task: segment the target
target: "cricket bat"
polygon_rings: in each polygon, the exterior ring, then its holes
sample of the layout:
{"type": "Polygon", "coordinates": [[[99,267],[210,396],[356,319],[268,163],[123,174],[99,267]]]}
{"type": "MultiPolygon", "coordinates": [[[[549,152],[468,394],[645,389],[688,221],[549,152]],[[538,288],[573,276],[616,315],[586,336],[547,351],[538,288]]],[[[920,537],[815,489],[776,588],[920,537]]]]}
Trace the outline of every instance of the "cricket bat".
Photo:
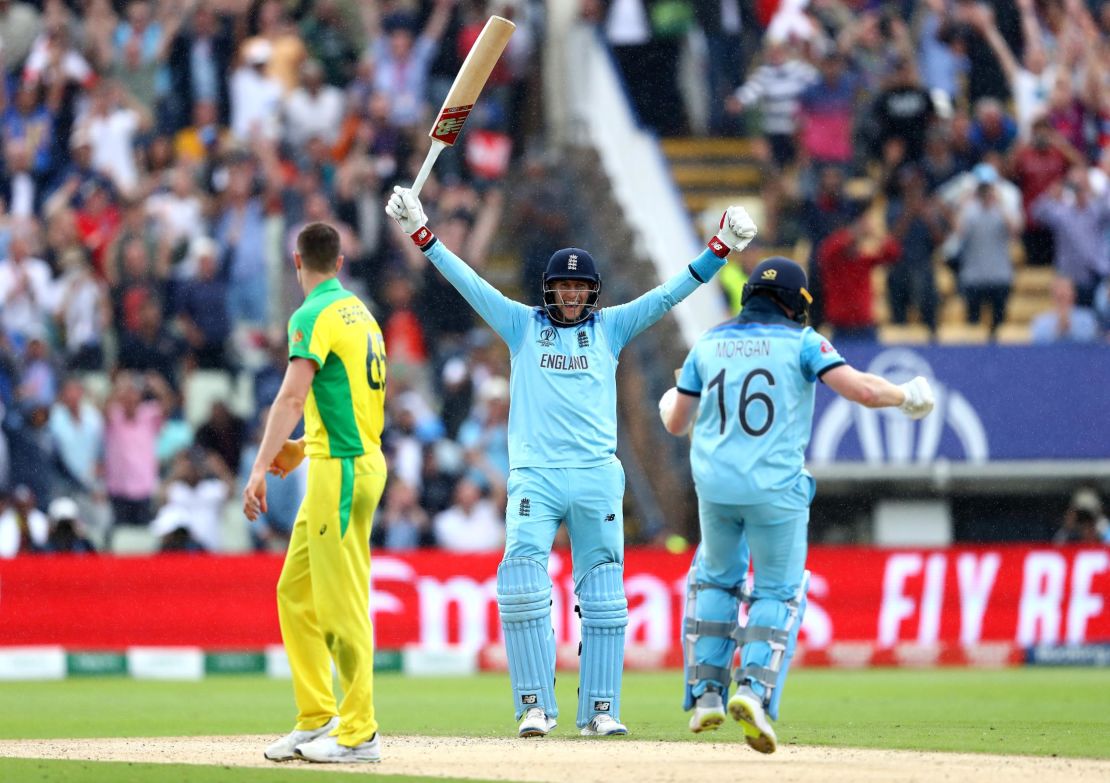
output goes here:
{"type": "Polygon", "coordinates": [[[455,143],[479,95],[515,29],[515,23],[498,16],[491,16],[464,61],[429,133],[431,146],[411,189],[414,195],[418,195],[427,179],[436,160],[443,149],[455,143]]]}

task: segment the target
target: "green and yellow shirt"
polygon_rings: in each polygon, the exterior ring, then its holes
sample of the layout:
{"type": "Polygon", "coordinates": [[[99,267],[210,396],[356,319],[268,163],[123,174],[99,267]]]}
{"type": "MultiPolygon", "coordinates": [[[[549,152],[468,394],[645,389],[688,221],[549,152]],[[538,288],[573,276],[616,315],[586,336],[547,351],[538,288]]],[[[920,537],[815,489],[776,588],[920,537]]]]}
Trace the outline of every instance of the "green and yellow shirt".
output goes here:
{"type": "Polygon", "coordinates": [[[333,278],[317,285],[289,320],[289,356],[312,360],[318,368],[304,408],[306,453],[308,457],[356,457],[380,449],[384,415],[386,368],[384,340],[379,325],[363,303],[333,278]]]}

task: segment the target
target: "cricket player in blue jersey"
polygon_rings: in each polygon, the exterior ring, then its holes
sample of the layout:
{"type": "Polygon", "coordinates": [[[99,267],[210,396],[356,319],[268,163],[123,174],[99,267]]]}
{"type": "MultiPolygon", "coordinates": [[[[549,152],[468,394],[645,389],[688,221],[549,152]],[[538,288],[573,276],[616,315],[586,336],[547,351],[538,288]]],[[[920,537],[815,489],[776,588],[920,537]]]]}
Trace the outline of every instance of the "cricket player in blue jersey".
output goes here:
{"type": "Polygon", "coordinates": [[[626,735],[629,729],[619,721],[627,606],[623,584],[624,545],[622,503],[625,481],[622,465],[615,455],[617,440],[616,367],[623,347],[722,268],[729,250],[742,250],[756,235],[756,226],[743,208],[729,207],[722,219],[720,231],[688,268],[635,300],[624,305],[597,309],[602,280],[589,252],[571,247],[554,252],[542,278],[544,306],[531,307],[504,297],[433,236],[419,201],[408,189],[396,188],[386,209],[432,263],[506,343],[510,352],[509,474],[505,554],[497,575],[497,592],[519,737],[545,736],[556,724],[558,709],[554,693],[555,641],[550,615],[552,586],[546,566],[560,521],[568,525],[582,634],[577,725],[585,736],[626,735]]]}
{"type": "Polygon", "coordinates": [[[688,727],[695,732],[716,728],[725,720],[724,699],[731,716],[742,724],[747,744],[761,753],[773,753],[778,743],[771,722],[777,720],[779,703],[805,609],[809,572],[805,570],[808,517],[816,483],[804,467],[804,453],[811,435],[816,383],[819,379],[843,397],[871,408],[897,407],[912,419],[922,418],[933,409],[933,393],[922,376],[899,385],[850,367],[826,338],[805,325],[811,300],[802,268],[788,258],[771,257],[759,263],[744,286],[740,316],[705,333],[690,350],[676,385],[660,399],[660,415],[669,433],[684,436],[692,426],[691,465],[699,502],[701,540],[689,574],[683,635],[686,681],[684,708],[695,710],[688,727]],[[743,592],[750,559],[754,569],[754,588],[749,596],[743,592]],[[740,600],[749,602],[747,625],[738,626],[740,600]],[[729,673],[736,645],[741,644],[741,666],[729,673]],[[737,692],[728,700],[729,686],[734,680],[737,692]]]}

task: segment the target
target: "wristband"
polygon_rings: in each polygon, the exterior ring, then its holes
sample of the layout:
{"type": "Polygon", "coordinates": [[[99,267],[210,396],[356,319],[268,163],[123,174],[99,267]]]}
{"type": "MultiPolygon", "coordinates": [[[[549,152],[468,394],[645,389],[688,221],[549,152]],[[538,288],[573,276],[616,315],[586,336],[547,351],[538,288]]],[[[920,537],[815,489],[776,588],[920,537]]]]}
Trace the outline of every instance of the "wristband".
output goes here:
{"type": "Polygon", "coordinates": [[[714,236],[709,241],[707,245],[711,252],[719,258],[725,258],[728,256],[730,249],[718,236],[714,236]]]}
{"type": "Polygon", "coordinates": [[[429,245],[435,238],[434,234],[426,226],[422,226],[409,236],[417,247],[423,249],[429,245]]]}

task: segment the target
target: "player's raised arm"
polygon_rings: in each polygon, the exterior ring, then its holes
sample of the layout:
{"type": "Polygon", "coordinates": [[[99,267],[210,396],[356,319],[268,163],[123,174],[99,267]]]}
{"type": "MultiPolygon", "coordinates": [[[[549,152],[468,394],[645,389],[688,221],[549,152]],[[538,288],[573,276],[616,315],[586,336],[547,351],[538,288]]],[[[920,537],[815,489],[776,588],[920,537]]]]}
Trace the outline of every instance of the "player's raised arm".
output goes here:
{"type": "Polygon", "coordinates": [[[477,274],[473,269],[438,240],[427,226],[427,218],[419,199],[408,189],[396,186],[386,206],[385,212],[396,221],[428,259],[459,292],[474,309],[507,344],[512,352],[518,344],[531,310],[527,306],[509,299],[477,274]]]}
{"type": "Polygon", "coordinates": [[[870,408],[896,407],[912,419],[921,419],[934,408],[934,396],[926,378],[918,376],[903,384],[895,384],[879,376],[861,371],[844,364],[825,372],[821,377],[824,383],[844,398],[870,408]]]}
{"type": "Polygon", "coordinates": [[[604,310],[605,322],[618,352],[633,337],[657,321],[669,310],[688,296],[701,285],[709,281],[725,264],[730,250],[742,251],[757,235],[757,226],[743,207],[731,206],[723,213],[719,232],[710,239],[705,250],[688,265],[687,269],[629,303],[604,310]]]}

